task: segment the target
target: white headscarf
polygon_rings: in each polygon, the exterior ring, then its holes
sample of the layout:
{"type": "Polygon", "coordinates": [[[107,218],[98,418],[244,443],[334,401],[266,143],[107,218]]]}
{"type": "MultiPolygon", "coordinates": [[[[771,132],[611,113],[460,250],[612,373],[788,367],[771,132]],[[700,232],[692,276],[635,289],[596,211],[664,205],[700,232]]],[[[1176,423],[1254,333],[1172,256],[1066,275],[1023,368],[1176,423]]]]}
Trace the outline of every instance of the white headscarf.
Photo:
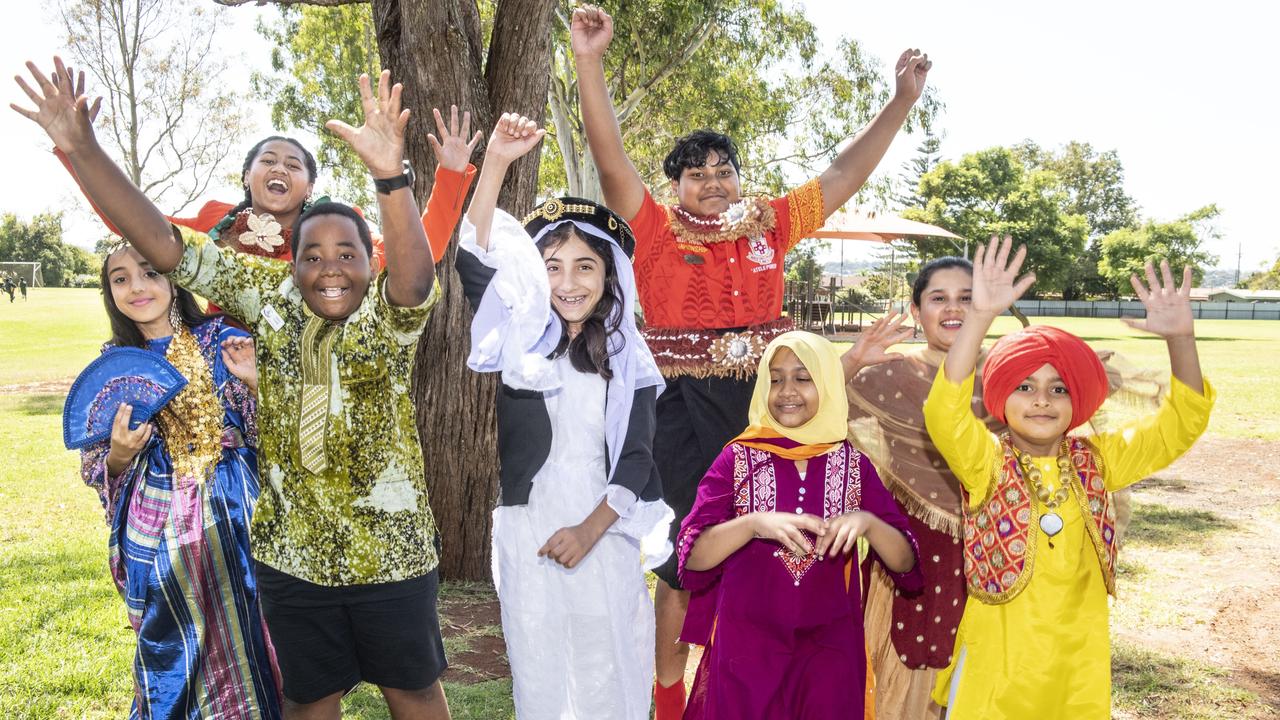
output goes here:
{"type": "Polygon", "coordinates": [[[496,270],[472,321],[472,350],[468,360],[469,367],[478,372],[502,371],[502,382],[512,388],[545,392],[559,388],[559,379],[548,356],[558,346],[564,325],[550,305],[551,292],[544,261],[535,244],[545,235],[565,223],[572,223],[579,233],[607,241],[610,248],[622,297],[606,326],[618,325],[606,338],[612,377],[607,387],[605,427],[611,474],[617,468],[636,390],[657,386],[659,394],[666,385],[647,345],[636,326],[634,311],[638,299],[632,263],[614,237],[589,223],[568,219],[547,224],[532,239],[517,220],[501,210],[495,210],[487,253],[475,244],[475,227],[464,217],[460,233],[460,247],[476,255],[482,263],[496,270]]]}

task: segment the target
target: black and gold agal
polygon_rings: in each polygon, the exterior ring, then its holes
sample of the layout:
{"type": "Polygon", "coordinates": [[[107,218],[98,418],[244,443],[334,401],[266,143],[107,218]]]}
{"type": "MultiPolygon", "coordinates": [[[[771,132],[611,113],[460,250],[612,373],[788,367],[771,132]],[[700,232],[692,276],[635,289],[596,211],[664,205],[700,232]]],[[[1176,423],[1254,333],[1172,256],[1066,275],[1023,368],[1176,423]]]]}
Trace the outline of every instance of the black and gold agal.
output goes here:
{"type": "Polygon", "coordinates": [[[541,231],[550,224],[568,221],[590,225],[608,235],[621,247],[628,258],[633,258],[635,247],[635,238],[629,225],[618,215],[601,204],[585,199],[573,197],[550,198],[543,202],[525,217],[522,223],[527,233],[532,237],[538,237],[541,231]]]}

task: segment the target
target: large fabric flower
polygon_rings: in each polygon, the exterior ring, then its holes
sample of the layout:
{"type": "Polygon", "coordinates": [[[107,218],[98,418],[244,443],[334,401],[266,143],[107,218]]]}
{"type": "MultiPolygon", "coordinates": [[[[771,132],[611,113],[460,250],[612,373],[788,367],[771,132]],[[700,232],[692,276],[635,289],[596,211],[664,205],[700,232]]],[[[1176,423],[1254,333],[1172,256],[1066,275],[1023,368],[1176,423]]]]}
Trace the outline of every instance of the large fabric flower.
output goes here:
{"type": "Polygon", "coordinates": [[[259,215],[249,213],[247,219],[249,230],[240,234],[237,240],[240,244],[251,247],[258,247],[268,253],[273,253],[279,247],[284,244],[284,239],[281,233],[281,226],[271,214],[267,213],[259,215]]]}

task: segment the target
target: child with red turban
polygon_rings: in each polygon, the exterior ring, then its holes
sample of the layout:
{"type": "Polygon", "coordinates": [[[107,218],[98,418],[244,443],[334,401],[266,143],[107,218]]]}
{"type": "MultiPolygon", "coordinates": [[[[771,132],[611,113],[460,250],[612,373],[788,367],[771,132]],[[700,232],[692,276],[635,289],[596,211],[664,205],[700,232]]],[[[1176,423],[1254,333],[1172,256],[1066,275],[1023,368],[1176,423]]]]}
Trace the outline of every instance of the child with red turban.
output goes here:
{"type": "Polygon", "coordinates": [[[1166,261],[1158,278],[1152,264],[1146,264],[1146,285],[1134,276],[1131,284],[1146,308],[1146,319],[1124,322],[1166,339],[1172,370],[1171,392],[1156,414],[1113,431],[1091,435],[1067,434],[1087,422],[1107,397],[1107,377],[1096,355],[1079,337],[1053,327],[1033,326],[1002,338],[990,349],[983,369],[984,403],[991,414],[1008,425],[1008,432],[995,436],[970,411],[974,373],[981,342],[993,321],[1032,285],[1033,274],[1014,282],[1026,252],[1021,247],[1010,261],[1011,238],[975,252],[971,309],[931,389],[923,411],[930,436],[963,486],[964,575],[969,595],[949,668],[938,676],[933,699],[948,708],[948,720],[977,718],[1110,719],[1110,654],[1107,593],[1113,593],[1116,553],[1113,493],[1165,467],[1189,449],[1206,428],[1215,393],[1200,371],[1189,299],[1191,268],[1185,268],[1182,286],[1177,288],[1166,261]]]}

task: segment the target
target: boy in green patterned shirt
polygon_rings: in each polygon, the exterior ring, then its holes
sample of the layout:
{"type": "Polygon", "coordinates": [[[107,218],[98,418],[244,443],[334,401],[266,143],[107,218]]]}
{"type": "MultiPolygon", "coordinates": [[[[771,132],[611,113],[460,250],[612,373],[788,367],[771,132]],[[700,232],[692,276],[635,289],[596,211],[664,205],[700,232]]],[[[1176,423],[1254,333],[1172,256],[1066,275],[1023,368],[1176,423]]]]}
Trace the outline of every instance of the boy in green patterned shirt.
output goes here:
{"type": "Polygon", "coordinates": [[[259,371],[260,493],[251,532],[260,596],[284,681],[285,718],[338,717],[342,694],[361,680],[379,685],[394,717],[448,718],[448,709],[438,678],[446,666],[436,613],[437,535],[430,509],[409,386],[417,340],[438,295],[431,252],[412,192],[412,173],[401,159],[409,111],[400,109],[401,86],[382,73],[375,96],[366,75],[359,79],[366,123],[357,129],[332,119],[326,125],[359,155],[375,179],[386,252],[386,271],[373,278],[369,228],[352,208],[334,203],[320,203],[299,216],[292,235],[294,264],[223,250],[200,233],[172,226],[106,155],[93,136],[88,98],[77,95],[66,67],[56,57],[53,81],[29,63],[40,92],[19,81],[38,109],[18,111],[39,123],[70,160],[88,195],[153,267],[248,322],[254,330],[259,371]]]}

